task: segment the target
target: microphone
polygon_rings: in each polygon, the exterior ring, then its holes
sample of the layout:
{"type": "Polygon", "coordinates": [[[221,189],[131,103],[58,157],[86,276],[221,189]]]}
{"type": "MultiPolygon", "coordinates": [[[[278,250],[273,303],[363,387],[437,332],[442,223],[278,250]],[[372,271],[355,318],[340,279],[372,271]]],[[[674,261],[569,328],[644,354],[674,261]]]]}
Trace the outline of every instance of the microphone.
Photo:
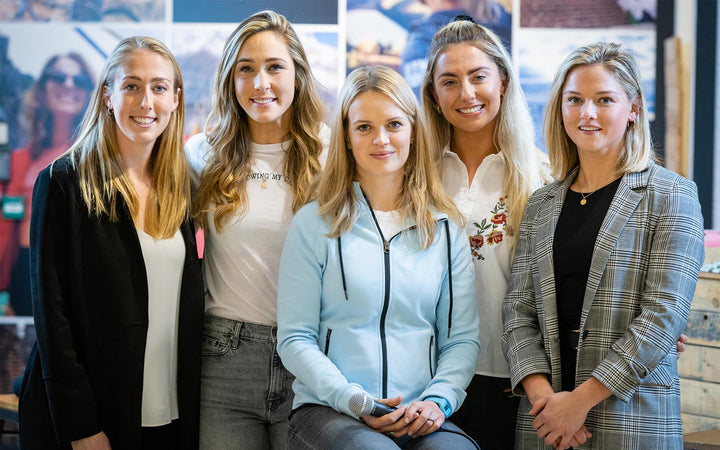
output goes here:
{"type": "Polygon", "coordinates": [[[380,417],[396,410],[396,408],[388,406],[375,400],[365,392],[357,392],[350,397],[348,404],[349,410],[354,414],[360,417],[368,415],[371,415],[375,417],[380,417]]]}

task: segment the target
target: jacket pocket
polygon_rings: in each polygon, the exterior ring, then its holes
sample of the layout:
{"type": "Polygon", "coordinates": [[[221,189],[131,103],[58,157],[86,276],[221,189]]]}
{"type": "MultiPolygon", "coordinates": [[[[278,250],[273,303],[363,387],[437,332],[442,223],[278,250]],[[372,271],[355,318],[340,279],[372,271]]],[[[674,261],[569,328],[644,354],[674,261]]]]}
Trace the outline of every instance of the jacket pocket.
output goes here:
{"type": "Polygon", "coordinates": [[[325,356],[328,356],[332,331],[333,330],[329,328],[326,333],[325,343],[324,352],[325,356]]]}
{"type": "Polygon", "coordinates": [[[429,368],[430,378],[434,377],[436,366],[434,346],[435,340],[435,336],[431,335],[430,337],[428,351],[428,356],[429,368]]]}
{"type": "Polygon", "coordinates": [[[641,386],[657,386],[669,388],[673,385],[677,376],[676,372],[674,371],[666,361],[662,361],[648,376],[643,382],[641,386]]]}

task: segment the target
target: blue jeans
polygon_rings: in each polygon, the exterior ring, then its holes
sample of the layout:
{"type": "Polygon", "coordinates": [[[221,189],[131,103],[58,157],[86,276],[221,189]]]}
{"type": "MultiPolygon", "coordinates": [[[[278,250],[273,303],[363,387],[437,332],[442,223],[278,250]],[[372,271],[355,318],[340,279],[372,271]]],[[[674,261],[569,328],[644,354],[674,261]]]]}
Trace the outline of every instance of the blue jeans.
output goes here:
{"type": "Polygon", "coordinates": [[[343,450],[376,450],[401,448],[405,450],[472,450],[479,449],[469,437],[456,426],[448,421],[445,422],[442,429],[431,434],[411,439],[407,436],[396,438],[391,438],[374,430],[362,422],[326,406],[307,404],[296,409],[291,416],[288,434],[288,448],[295,450],[313,450],[317,449],[330,450],[334,449],[343,450]]]}
{"type": "Polygon", "coordinates": [[[276,351],[276,327],[236,321],[206,314],[204,321],[202,358],[200,425],[200,448],[209,450],[226,449],[286,449],[288,421],[293,399],[291,384],[295,378],[284,368],[276,351]]]}

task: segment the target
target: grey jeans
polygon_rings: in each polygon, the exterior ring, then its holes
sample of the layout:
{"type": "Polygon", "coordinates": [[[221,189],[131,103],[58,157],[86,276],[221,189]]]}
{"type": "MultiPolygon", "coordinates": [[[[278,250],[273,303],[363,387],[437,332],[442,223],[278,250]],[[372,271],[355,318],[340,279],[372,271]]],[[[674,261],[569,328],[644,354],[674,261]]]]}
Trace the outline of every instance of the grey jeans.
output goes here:
{"type": "Polygon", "coordinates": [[[301,406],[292,413],[288,434],[288,448],[295,450],[314,450],[318,449],[329,450],[376,450],[401,448],[405,450],[474,450],[479,448],[462,430],[447,420],[441,429],[429,435],[411,439],[406,436],[398,438],[391,438],[374,430],[362,422],[326,406],[305,404],[301,406]]]}
{"type": "Polygon", "coordinates": [[[236,321],[206,314],[204,322],[202,356],[200,427],[200,448],[209,450],[226,449],[286,449],[288,420],[291,409],[293,397],[291,384],[294,378],[284,367],[276,351],[276,327],[236,321]]]}

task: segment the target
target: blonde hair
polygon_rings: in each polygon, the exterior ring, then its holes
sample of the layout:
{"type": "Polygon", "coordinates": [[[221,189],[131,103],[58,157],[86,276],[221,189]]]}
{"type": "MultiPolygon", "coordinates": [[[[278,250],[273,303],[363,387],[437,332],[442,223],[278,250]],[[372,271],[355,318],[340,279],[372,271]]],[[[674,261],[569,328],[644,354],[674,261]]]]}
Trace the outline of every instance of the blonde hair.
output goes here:
{"type": "Polygon", "coordinates": [[[544,135],[549,154],[553,175],[557,179],[563,179],[574,166],[578,164],[578,156],[577,147],[565,131],[562,118],[562,104],[563,90],[568,77],[577,67],[599,64],[608,71],[624,89],[629,101],[638,106],[638,114],[636,120],[628,123],[623,144],[616,168],[617,175],[645,169],[654,158],[648,115],[645,110],[645,98],[641,87],[640,74],[636,61],[630,52],[622,48],[620,44],[599,42],[581,47],[573,51],[560,65],[553,81],[544,121],[544,135]]]}
{"type": "Polygon", "coordinates": [[[119,197],[125,201],[133,218],[137,217],[140,205],[137,194],[122,168],[114,116],[106,106],[104,88],[112,90],[117,70],[139,51],[149,51],[158,54],[171,63],[174,72],[173,93],[178,95],[178,105],[161,135],[156,139],[150,160],[150,166],[153,188],[146,207],[144,229],[147,233],[155,238],[171,238],[189,214],[190,193],[189,168],[183,147],[184,105],[183,84],[180,69],[174,56],[163,43],[153,38],[136,36],[127,38],[118,43],[107,60],[92,94],[88,109],[81,124],[77,139],[68,151],[74,166],[78,172],[80,191],[91,215],[108,215],[112,223],[119,220],[119,197]]]}
{"type": "Polygon", "coordinates": [[[207,225],[207,212],[215,211],[214,226],[221,232],[224,223],[236,213],[243,215],[247,210],[247,178],[251,169],[251,137],[248,123],[250,119],[236,100],[234,77],[234,71],[239,52],[248,38],[264,31],[272,31],[285,40],[294,64],[296,88],[293,104],[286,114],[291,114],[290,129],[290,144],[286,151],[283,173],[293,191],[292,211],[296,212],[299,208],[313,198],[312,184],[321,167],[318,158],[323,148],[319,135],[321,123],[321,103],[315,91],[314,80],[305,52],[296,33],[285,17],[272,11],[261,11],[243,21],[228,38],[215,76],[211,112],[206,123],[206,136],[211,149],[208,161],[200,176],[200,184],[194,207],[194,215],[202,225],[207,225]]]}
{"type": "Polygon", "coordinates": [[[507,226],[509,235],[513,236],[512,243],[513,249],[516,241],[515,231],[518,227],[528,200],[533,191],[549,180],[548,176],[538,157],[538,150],[534,143],[533,122],[517,76],[514,71],[509,55],[497,35],[485,27],[468,20],[458,20],[447,25],[437,32],[433,38],[429,53],[428,67],[421,88],[422,105],[428,120],[430,132],[437,150],[437,163],[441,167],[443,149],[450,144],[453,134],[453,127],[443,115],[435,100],[434,77],[438,58],[449,46],[463,44],[472,45],[484,53],[497,65],[501,78],[507,82],[495,123],[493,141],[505,161],[505,172],[503,178],[503,188],[508,208],[507,226]]]}
{"type": "Polygon", "coordinates": [[[421,246],[425,249],[432,243],[436,221],[430,212],[431,207],[446,214],[457,223],[464,224],[463,216],[444,192],[434,165],[422,113],[419,109],[414,94],[403,78],[395,71],[384,66],[357,68],[348,75],[339,95],[331,126],[332,130],[327,165],[318,182],[318,195],[319,211],[331,225],[330,237],[337,237],[348,232],[354,224],[358,213],[356,196],[353,187],[357,174],[356,164],[352,152],[346,144],[348,140],[348,114],[350,106],[359,95],[366,92],[376,92],[386,95],[407,115],[412,127],[412,134],[408,159],[405,164],[402,186],[396,206],[402,220],[414,216],[421,246]]]}

